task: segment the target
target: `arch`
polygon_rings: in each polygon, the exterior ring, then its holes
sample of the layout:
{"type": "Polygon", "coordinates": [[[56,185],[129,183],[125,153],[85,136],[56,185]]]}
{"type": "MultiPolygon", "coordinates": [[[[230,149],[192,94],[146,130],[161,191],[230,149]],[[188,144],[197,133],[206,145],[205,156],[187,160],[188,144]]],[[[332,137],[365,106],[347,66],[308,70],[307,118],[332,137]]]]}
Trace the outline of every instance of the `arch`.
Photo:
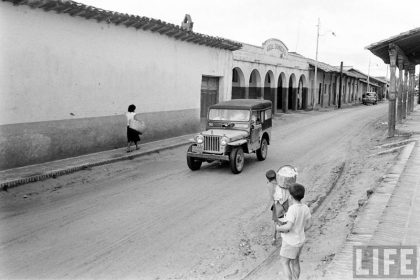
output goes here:
{"type": "Polygon", "coordinates": [[[238,67],[236,67],[232,69],[232,94],[231,99],[241,99],[245,98],[245,77],[243,71],[238,67]]]}
{"type": "Polygon", "coordinates": [[[297,108],[298,110],[303,109],[307,109],[308,101],[308,95],[307,80],[305,75],[303,74],[302,74],[299,79],[297,91],[297,108]]]}
{"type": "Polygon", "coordinates": [[[263,99],[269,100],[272,102],[273,106],[273,111],[274,109],[274,105],[275,99],[274,101],[275,93],[275,89],[274,85],[275,85],[274,75],[272,71],[270,69],[266,74],[264,80],[264,87],[263,96],[262,94],[263,99]]]}
{"type": "Polygon", "coordinates": [[[287,101],[287,87],[286,89],[287,82],[285,73],[281,72],[277,80],[277,93],[275,96],[275,104],[276,102],[275,108],[278,110],[282,110],[283,112],[287,112],[287,105],[286,107],[287,101]]]}
{"type": "Polygon", "coordinates": [[[254,69],[251,73],[249,77],[249,89],[247,98],[254,99],[261,98],[262,94],[261,93],[261,76],[258,70],[256,69],[254,69]]]}
{"type": "Polygon", "coordinates": [[[297,108],[297,97],[296,93],[297,89],[296,84],[296,77],[294,73],[292,73],[289,78],[288,93],[288,109],[296,110],[297,108]]]}

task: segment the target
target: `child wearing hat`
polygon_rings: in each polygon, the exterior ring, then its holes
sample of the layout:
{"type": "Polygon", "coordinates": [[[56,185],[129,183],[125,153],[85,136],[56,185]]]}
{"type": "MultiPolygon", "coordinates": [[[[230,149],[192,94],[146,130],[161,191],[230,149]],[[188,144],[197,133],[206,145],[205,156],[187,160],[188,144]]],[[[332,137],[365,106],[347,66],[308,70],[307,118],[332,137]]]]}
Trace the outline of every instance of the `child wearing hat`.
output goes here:
{"type": "Polygon", "coordinates": [[[268,181],[269,188],[270,200],[272,215],[272,219],[274,223],[274,231],[273,244],[275,244],[277,239],[277,234],[276,225],[281,222],[279,219],[284,217],[285,212],[287,211],[288,205],[288,200],[290,195],[288,190],[286,186],[281,186],[278,182],[277,177],[277,173],[273,170],[268,170],[266,173],[266,177],[268,181]]]}

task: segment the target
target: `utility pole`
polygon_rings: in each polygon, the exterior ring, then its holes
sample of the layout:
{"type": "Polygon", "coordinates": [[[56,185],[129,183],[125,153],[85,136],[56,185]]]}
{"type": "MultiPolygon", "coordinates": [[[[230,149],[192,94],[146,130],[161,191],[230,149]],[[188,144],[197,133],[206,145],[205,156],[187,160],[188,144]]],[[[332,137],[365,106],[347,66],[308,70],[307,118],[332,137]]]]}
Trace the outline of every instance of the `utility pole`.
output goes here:
{"type": "Polygon", "coordinates": [[[317,94],[317,83],[318,85],[317,79],[318,61],[318,50],[319,36],[320,24],[320,20],[318,17],[317,32],[316,49],[315,64],[314,89],[314,93],[312,97],[313,109],[314,111],[316,106],[315,103],[315,94],[317,94]]]}

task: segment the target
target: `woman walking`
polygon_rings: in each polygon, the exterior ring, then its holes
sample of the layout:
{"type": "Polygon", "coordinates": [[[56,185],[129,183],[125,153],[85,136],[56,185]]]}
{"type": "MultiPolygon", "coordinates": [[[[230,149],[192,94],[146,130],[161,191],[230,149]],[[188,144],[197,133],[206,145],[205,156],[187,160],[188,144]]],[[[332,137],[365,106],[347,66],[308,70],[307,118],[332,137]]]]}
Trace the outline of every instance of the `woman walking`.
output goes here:
{"type": "Polygon", "coordinates": [[[142,134],[139,131],[135,130],[130,127],[131,123],[135,121],[134,116],[135,118],[135,111],[136,107],[134,104],[130,104],[128,108],[128,112],[126,113],[127,121],[127,153],[131,152],[131,143],[134,143],[137,151],[139,148],[138,144],[140,141],[140,136],[138,135],[142,134]]]}

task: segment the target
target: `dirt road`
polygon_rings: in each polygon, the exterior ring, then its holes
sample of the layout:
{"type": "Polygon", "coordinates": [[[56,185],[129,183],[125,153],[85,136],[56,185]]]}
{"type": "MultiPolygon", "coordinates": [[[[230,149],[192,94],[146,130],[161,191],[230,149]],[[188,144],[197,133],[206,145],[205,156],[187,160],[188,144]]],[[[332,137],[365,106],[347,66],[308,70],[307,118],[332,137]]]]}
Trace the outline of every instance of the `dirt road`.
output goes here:
{"type": "Polygon", "coordinates": [[[304,112],[277,117],[274,122],[273,139],[266,162],[259,162],[254,155],[247,157],[243,174],[233,175],[228,166],[213,164],[204,166],[194,173],[187,168],[185,160],[186,146],[131,160],[98,167],[57,178],[22,186],[0,193],[1,247],[0,279],[27,278],[94,278],[179,279],[224,279],[261,278],[265,270],[275,276],[276,268],[263,262],[277,249],[272,244],[272,225],[270,219],[268,193],[266,189],[265,171],[286,164],[295,165],[299,171],[298,181],[307,187],[306,201],[315,211],[315,225],[309,233],[302,264],[305,278],[322,276],[324,265],[332,258],[351,227],[361,199],[365,197],[366,189],[376,186],[395,154],[369,157],[381,150],[377,146],[386,142],[386,103],[375,106],[362,106],[327,112],[304,112]]]}

